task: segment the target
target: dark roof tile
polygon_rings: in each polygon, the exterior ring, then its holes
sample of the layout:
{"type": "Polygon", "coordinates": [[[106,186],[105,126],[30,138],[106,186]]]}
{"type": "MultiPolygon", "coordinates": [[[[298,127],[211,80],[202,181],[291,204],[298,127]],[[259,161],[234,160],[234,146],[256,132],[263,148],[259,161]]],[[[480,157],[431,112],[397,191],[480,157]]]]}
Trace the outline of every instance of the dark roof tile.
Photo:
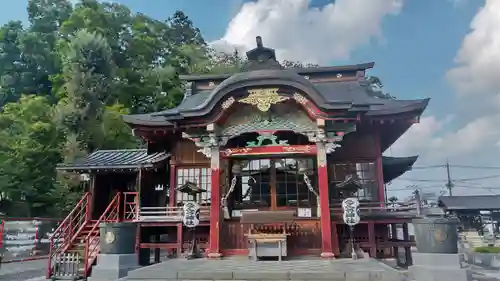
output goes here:
{"type": "Polygon", "coordinates": [[[170,154],[163,152],[148,154],[146,149],[125,149],[121,150],[98,150],[83,158],[76,159],[74,162],[70,163],[59,164],[57,168],[59,170],[79,171],[84,170],[95,170],[118,169],[126,169],[151,168],[169,158],[170,154]]]}
{"type": "Polygon", "coordinates": [[[440,206],[447,210],[452,211],[468,211],[491,210],[500,210],[500,195],[477,195],[475,196],[443,196],[439,197],[438,201],[440,206]]]}
{"type": "Polygon", "coordinates": [[[383,174],[384,182],[387,183],[395,179],[411,169],[414,164],[418,158],[418,156],[404,157],[392,157],[382,156],[383,174]]]}

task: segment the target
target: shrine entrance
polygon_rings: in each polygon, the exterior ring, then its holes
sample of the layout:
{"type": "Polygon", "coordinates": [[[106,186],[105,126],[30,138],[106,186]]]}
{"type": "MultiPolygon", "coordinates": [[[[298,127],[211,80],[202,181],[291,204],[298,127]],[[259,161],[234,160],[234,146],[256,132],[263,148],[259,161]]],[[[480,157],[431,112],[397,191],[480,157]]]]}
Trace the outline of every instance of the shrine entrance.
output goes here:
{"type": "Polygon", "coordinates": [[[314,159],[303,157],[298,158],[290,157],[284,158],[280,157],[278,158],[265,158],[244,160],[240,160],[238,164],[242,167],[241,176],[241,184],[235,187],[233,199],[232,209],[237,212],[242,210],[255,209],[261,210],[306,209],[310,209],[310,212],[307,211],[303,212],[304,217],[308,215],[316,217],[317,198],[316,183],[317,176],[314,159]]]}

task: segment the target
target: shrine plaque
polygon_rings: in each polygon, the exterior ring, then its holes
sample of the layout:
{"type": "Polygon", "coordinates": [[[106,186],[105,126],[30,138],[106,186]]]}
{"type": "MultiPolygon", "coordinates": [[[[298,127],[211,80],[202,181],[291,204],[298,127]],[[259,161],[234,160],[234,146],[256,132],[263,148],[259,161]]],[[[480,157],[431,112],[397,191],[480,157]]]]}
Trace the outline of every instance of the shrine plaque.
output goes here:
{"type": "Polygon", "coordinates": [[[186,227],[191,228],[196,227],[200,222],[199,218],[200,216],[200,207],[198,203],[191,201],[189,201],[184,203],[183,208],[183,223],[186,227]]]}
{"type": "Polygon", "coordinates": [[[298,208],[297,216],[303,218],[310,218],[312,217],[312,213],[311,208],[298,208]]]}

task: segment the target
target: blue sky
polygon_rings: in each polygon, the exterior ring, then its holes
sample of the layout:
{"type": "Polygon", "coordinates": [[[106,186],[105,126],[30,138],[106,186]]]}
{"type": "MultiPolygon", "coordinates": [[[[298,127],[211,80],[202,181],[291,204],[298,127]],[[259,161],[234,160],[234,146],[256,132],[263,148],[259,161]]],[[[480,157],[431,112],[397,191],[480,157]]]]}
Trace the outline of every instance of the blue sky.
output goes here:
{"type": "MultiPolygon", "coordinates": [[[[375,67],[369,74],[381,77],[387,91],[400,99],[431,97],[432,101],[421,123],[415,126],[387,153],[396,156],[420,154],[419,166],[442,164],[448,159],[453,163],[464,165],[500,165],[497,160],[500,143],[500,128],[494,128],[500,115],[500,82],[488,73],[500,73],[500,54],[496,55],[495,48],[500,50],[500,8],[497,0],[313,0],[262,0],[256,1],[222,0],[114,0],[129,6],[133,11],[143,13],[158,19],[166,19],[176,10],[183,10],[201,30],[207,41],[216,41],[226,46],[235,46],[248,49],[252,46],[256,35],[262,35],[265,45],[276,48],[280,58],[314,61],[324,65],[346,64],[375,61],[375,67]],[[465,45],[465,37],[472,34],[465,45]],[[496,105],[488,99],[497,99],[496,105]]],[[[0,23],[10,20],[26,19],[26,0],[4,1],[4,9],[0,10],[0,23]]],[[[409,173],[406,178],[433,179],[443,179],[443,170],[422,170],[409,173]]],[[[474,183],[481,187],[473,191],[497,192],[486,187],[500,187],[498,178],[486,183],[474,183]]],[[[404,189],[409,185],[418,185],[423,188],[427,187],[414,181],[401,180],[391,186],[395,191],[404,189]]],[[[479,170],[458,170],[453,172],[462,176],[478,175],[479,170]]],[[[470,194],[471,190],[464,187],[458,193],[470,194]]]]}
{"type": "MultiPolygon", "coordinates": [[[[454,100],[452,90],[442,75],[453,66],[453,59],[463,38],[469,30],[469,23],[481,5],[483,1],[467,1],[455,7],[450,1],[422,0],[405,1],[402,11],[398,16],[384,19],[382,27],[383,31],[384,42],[373,42],[353,50],[349,59],[326,61],[322,64],[345,64],[375,61],[376,65],[370,74],[382,77],[387,91],[400,98],[408,99],[432,96],[432,102],[429,111],[438,116],[444,116],[448,113],[442,109],[454,100]]],[[[208,41],[219,39],[224,35],[229,22],[238,12],[242,4],[250,1],[230,0],[168,0],[162,1],[114,0],[126,5],[136,12],[141,12],[157,19],[165,19],[177,10],[183,10],[201,30],[208,41]]],[[[0,23],[4,23],[10,20],[26,20],[26,8],[27,0],[8,1],[5,9],[0,9],[0,23]]],[[[312,0],[310,6],[319,8],[333,1],[323,0],[312,0]]]]}

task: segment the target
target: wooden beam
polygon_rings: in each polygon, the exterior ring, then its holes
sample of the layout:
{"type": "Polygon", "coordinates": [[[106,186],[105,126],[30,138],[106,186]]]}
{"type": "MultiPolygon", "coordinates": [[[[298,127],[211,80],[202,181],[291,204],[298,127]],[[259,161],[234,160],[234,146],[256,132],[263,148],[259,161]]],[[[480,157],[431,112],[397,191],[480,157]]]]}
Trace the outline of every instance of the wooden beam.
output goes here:
{"type": "Polygon", "coordinates": [[[265,146],[255,147],[233,148],[228,148],[222,151],[221,152],[221,157],[224,158],[232,157],[251,156],[276,155],[291,155],[295,154],[308,155],[317,155],[317,150],[316,145],[291,145],[285,146],[278,145],[276,146],[265,146]]]}

